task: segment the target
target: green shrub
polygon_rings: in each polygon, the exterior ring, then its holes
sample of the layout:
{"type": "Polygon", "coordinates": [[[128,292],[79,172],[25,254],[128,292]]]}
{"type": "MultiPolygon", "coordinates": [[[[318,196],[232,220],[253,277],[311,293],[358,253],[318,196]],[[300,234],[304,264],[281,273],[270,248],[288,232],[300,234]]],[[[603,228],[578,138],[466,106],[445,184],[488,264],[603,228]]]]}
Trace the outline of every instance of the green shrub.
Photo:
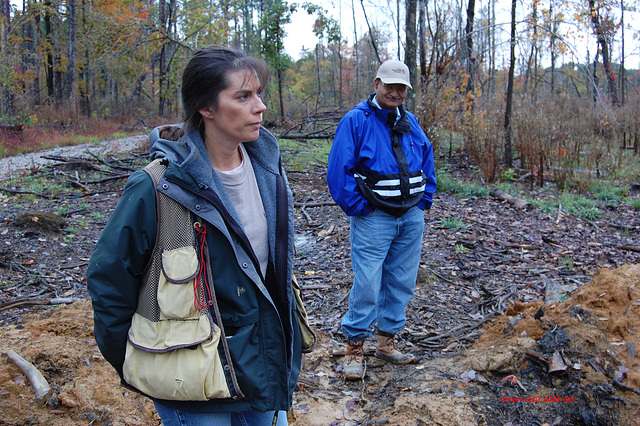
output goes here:
{"type": "Polygon", "coordinates": [[[597,181],[590,184],[588,191],[595,196],[597,200],[602,201],[609,201],[611,200],[620,201],[626,197],[628,193],[628,188],[621,186],[617,186],[613,183],[608,181],[597,181]]]}

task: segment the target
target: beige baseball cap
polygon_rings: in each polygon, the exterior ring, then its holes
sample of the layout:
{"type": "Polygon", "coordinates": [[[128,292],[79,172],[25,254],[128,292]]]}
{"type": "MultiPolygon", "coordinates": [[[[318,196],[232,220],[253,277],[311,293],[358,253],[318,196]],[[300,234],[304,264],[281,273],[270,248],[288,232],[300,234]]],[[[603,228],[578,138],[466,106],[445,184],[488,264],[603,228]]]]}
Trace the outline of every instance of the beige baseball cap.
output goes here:
{"type": "Polygon", "coordinates": [[[380,79],[384,84],[402,84],[407,86],[412,89],[412,85],[410,83],[410,76],[408,67],[403,62],[395,60],[387,60],[379,68],[377,72],[376,79],[380,79]]]}

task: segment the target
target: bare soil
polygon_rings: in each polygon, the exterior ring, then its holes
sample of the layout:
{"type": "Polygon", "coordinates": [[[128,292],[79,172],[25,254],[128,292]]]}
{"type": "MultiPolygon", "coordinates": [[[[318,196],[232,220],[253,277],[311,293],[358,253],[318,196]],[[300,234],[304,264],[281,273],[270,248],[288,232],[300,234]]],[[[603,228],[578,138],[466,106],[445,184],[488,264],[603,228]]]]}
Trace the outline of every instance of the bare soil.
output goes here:
{"type": "MultiPolygon", "coordinates": [[[[319,165],[313,170],[288,172],[296,203],[297,255],[296,272],[302,285],[309,314],[320,339],[314,351],[306,355],[289,423],[302,426],[371,424],[424,425],[612,425],[635,424],[640,402],[640,362],[636,356],[640,318],[640,253],[627,248],[640,246],[640,214],[626,203],[598,206],[606,213],[599,221],[588,221],[561,211],[546,213],[538,209],[523,210],[493,198],[461,198],[449,193],[436,194],[432,211],[425,215],[431,231],[425,235],[421,267],[414,297],[407,310],[407,326],[398,336],[399,346],[416,354],[417,362],[404,366],[389,365],[372,357],[373,342],[367,342],[367,368],[364,380],[344,382],[340,365],[345,347],[339,324],[346,307],[351,279],[348,219],[332,202],[326,187],[324,166],[319,165]],[[442,218],[458,218],[463,226],[445,229],[442,218]]],[[[0,354],[12,350],[36,366],[54,390],[46,401],[36,401],[30,381],[4,354],[0,360],[0,425],[160,425],[151,401],[121,387],[114,371],[101,356],[93,337],[92,313],[84,277],[90,253],[118,199],[127,174],[142,164],[146,147],[139,138],[132,148],[109,150],[103,145],[89,155],[84,147],[58,154],[60,158],[35,165],[13,158],[11,172],[0,185],[3,221],[0,225],[0,354]],[[61,194],[45,186],[31,187],[27,182],[36,176],[72,188],[61,194]],[[95,175],[96,164],[113,171],[111,180],[95,175]],[[63,219],[62,224],[47,224],[45,212],[63,219]]],[[[473,176],[462,158],[441,158],[458,178],[472,180],[473,176]]],[[[553,193],[548,189],[529,193],[541,199],[553,193]]],[[[285,160],[297,152],[284,152],[285,160]]]]}

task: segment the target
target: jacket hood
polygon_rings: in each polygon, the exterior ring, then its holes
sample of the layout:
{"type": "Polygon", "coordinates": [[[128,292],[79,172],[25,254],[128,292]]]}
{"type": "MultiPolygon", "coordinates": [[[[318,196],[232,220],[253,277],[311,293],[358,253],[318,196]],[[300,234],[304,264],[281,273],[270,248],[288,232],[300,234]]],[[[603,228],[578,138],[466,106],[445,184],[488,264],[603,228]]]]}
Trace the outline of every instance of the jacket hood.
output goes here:
{"type": "MultiPolygon", "coordinates": [[[[161,126],[153,130],[149,137],[149,154],[151,158],[166,158],[193,177],[200,187],[205,188],[211,187],[212,183],[217,180],[207,153],[204,142],[198,130],[189,131],[177,140],[162,139],[159,135],[160,129],[167,126],[161,126]]],[[[259,136],[256,141],[244,143],[245,148],[250,156],[252,162],[257,162],[265,169],[275,174],[279,174],[280,160],[278,154],[277,141],[271,133],[261,126],[259,136]]],[[[171,125],[171,126],[182,127],[183,123],[171,125]]]]}

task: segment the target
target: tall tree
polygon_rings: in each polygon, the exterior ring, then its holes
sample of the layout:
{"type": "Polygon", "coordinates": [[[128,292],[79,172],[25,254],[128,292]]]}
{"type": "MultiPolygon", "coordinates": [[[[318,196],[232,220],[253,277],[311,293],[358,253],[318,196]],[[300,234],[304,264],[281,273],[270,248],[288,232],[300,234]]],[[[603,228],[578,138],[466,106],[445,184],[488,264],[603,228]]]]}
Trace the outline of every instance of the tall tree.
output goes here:
{"type": "Polygon", "coordinates": [[[551,27],[550,44],[551,64],[550,68],[551,72],[550,89],[551,93],[553,93],[555,89],[555,80],[556,58],[557,53],[556,48],[557,35],[558,25],[558,21],[554,13],[554,5],[556,0],[550,0],[549,11],[549,18],[551,27]]]}
{"type": "Polygon", "coordinates": [[[594,32],[597,38],[597,41],[600,47],[600,53],[602,58],[602,62],[607,82],[608,91],[610,99],[614,104],[618,102],[617,89],[615,82],[615,74],[611,63],[610,50],[610,42],[615,31],[615,27],[610,16],[601,16],[601,10],[607,11],[608,7],[602,4],[596,5],[596,0],[589,0],[589,13],[593,27],[594,32]]]}
{"type": "Polygon", "coordinates": [[[272,69],[276,73],[278,92],[280,119],[283,123],[285,118],[283,92],[284,88],[284,73],[288,67],[291,59],[284,50],[285,25],[291,21],[291,13],[295,10],[295,6],[288,5],[286,1],[280,0],[267,0],[263,6],[261,21],[261,27],[263,32],[262,39],[262,50],[272,69]]]}
{"type": "Polygon", "coordinates": [[[406,35],[405,42],[405,55],[404,62],[409,69],[411,82],[412,86],[417,87],[416,80],[417,82],[417,6],[418,0],[406,0],[405,35],[406,35]]]}
{"type": "Polygon", "coordinates": [[[624,0],[620,0],[620,17],[621,39],[621,59],[619,75],[618,79],[620,83],[620,103],[623,104],[625,103],[625,85],[626,81],[625,60],[625,44],[624,23],[625,9],[624,0]]]}
{"type": "Polygon", "coordinates": [[[532,0],[532,10],[528,24],[528,28],[531,35],[529,38],[530,40],[530,49],[525,72],[525,76],[524,91],[529,90],[533,99],[534,101],[537,97],[537,92],[536,88],[537,84],[538,58],[538,29],[539,25],[538,8],[539,0],[532,0]],[[531,89],[529,89],[529,85],[531,85],[531,89]]]}
{"type": "Polygon", "coordinates": [[[419,26],[418,24],[419,40],[419,56],[420,78],[420,85],[426,82],[427,75],[426,54],[426,7],[425,0],[418,0],[418,18],[419,26]]]}
{"type": "MultiPolygon", "coordinates": [[[[361,5],[365,19],[366,24],[369,32],[369,40],[375,53],[378,63],[382,63],[382,61],[377,44],[375,35],[372,27],[369,22],[365,7],[364,6],[364,1],[360,0],[361,5]]],[[[410,0],[408,1],[414,1],[410,0]]]]}
{"type": "Polygon", "coordinates": [[[474,55],[473,46],[474,17],[475,15],[475,0],[468,0],[467,13],[467,19],[465,31],[465,39],[466,43],[465,56],[467,67],[467,72],[469,76],[467,87],[467,93],[475,91],[476,65],[476,59],[474,55]]]}
{"type": "Polygon", "coordinates": [[[52,33],[52,22],[51,24],[53,6],[51,0],[44,0],[44,38],[46,54],[46,71],[47,93],[49,99],[53,98],[55,92],[54,83],[54,54],[53,52],[54,48],[53,44],[54,36],[52,33]]]}
{"type": "Polygon", "coordinates": [[[77,85],[76,62],[76,0],[68,0],[68,16],[69,38],[68,44],[69,56],[68,77],[69,97],[69,101],[73,116],[77,118],[78,111],[77,104],[77,85]]]}
{"type": "Polygon", "coordinates": [[[516,57],[515,59],[516,33],[516,8],[517,0],[512,0],[511,11],[511,27],[510,50],[510,58],[508,78],[504,124],[505,137],[504,158],[505,164],[507,168],[511,168],[513,164],[512,139],[512,130],[511,121],[513,94],[514,76],[516,57]]]}
{"type": "MultiPolygon", "coordinates": [[[[2,76],[5,80],[10,70],[10,64],[4,62],[8,59],[9,53],[8,41],[9,29],[11,23],[10,4],[9,0],[0,0],[0,57],[0,72],[4,75],[2,76]]],[[[0,84],[0,88],[2,89],[2,100],[3,108],[0,109],[0,112],[12,114],[13,96],[6,81],[2,81],[0,84]]]]}

